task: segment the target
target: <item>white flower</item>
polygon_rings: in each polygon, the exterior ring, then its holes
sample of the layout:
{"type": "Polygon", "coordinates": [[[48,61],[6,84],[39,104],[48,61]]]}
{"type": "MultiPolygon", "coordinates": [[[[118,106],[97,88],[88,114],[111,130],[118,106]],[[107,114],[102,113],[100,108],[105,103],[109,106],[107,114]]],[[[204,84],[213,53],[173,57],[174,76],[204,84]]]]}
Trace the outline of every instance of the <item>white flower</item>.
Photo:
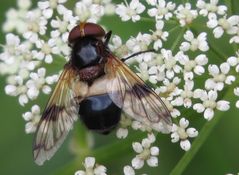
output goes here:
{"type": "Polygon", "coordinates": [[[121,36],[115,35],[114,34],[111,40],[111,44],[110,42],[109,45],[110,50],[112,50],[115,54],[121,58],[126,56],[127,54],[128,56],[129,51],[128,47],[124,44],[122,43],[122,39],[119,37],[121,36]]]}
{"type": "Polygon", "coordinates": [[[155,55],[149,62],[147,62],[148,67],[148,71],[147,71],[149,75],[149,78],[148,79],[151,83],[156,84],[158,82],[162,82],[165,78],[166,74],[164,70],[163,72],[161,69],[161,67],[164,63],[164,60],[162,55],[160,54],[155,55]]]}
{"type": "Polygon", "coordinates": [[[107,3],[100,3],[105,1],[96,1],[96,2],[89,0],[81,0],[83,1],[78,1],[75,6],[75,12],[79,18],[79,19],[81,22],[85,22],[85,21],[97,23],[100,19],[105,13],[105,9],[110,6],[114,9],[114,8],[113,4],[108,1],[108,6],[107,3]]]}
{"type": "Polygon", "coordinates": [[[19,96],[18,99],[21,106],[23,106],[27,103],[28,103],[29,100],[27,94],[27,88],[22,77],[20,76],[12,76],[14,77],[9,77],[10,81],[5,87],[5,91],[7,95],[14,96],[19,96]]]}
{"type": "Polygon", "coordinates": [[[145,50],[147,50],[148,47],[151,42],[151,35],[147,34],[142,34],[140,31],[137,36],[136,37],[136,38],[133,37],[129,39],[126,43],[126,46],[134,53],[145,50]]]}
{"type": "Polygon", "coordinates": [[[162,31],[162,30],[164,26],[164,22],[161,20],[159,21],[157,21],[156,24],[156,31],[152,31],[152,35],[151,38],[154,42],[154,46],[153,46],[155,50],[157,50],[162,47],[162,41],[166,41],[169,34],[167,33],[169,32],[162,31]]]}
{"type": "Polygon", "coordinates": [[[124,170],[124,175],[135,175],[135,171],[134,170],[131,166],[127,165],[128,166],[124,166],[123,172],[124,170]]]}
{"type": "MultiPolygon", "coordinates": [[[[135,175],[136,174],[134,169],[132,169],[134,168],[128,165],[127,165],[125,166],[124,167],[123,172],[124,170],[124,175],[135,175]]],[[[140,174],[143,175],[148,175],[146,174],[140,174]]]]}
{"type": "MultiPolygon", "coordinates": [[[[234,89],[234,94],[239,97],[239,87],[235,88],[234,89]]],[[[236,105],[237,108],[239,108],[239,100],[237,100],[236,105]]]]}
{"type": "Polygon", "coordinates": [[[0,55],[0,59],[5,62],[5,63],[9,65],[14,63],[15,61],[15,56],[20,54],[21,53],[19,49],[20,42],[20,38],[18,36],[11,33],[8,33],[6,36],[6,45],[2,48],[4,48],[4,53],[3,51],[0,55]]]}
{"type": "Polygon", "coordinates": [[[187,3],[183,5],[181,4],[178,6],[175,12],[176,16],[179,20],[181,26],[184,26],[188,24],[192,23],[192,22],[198,15],[197,10],[191,10],[191,4],[189,3],[187,3]]]}
{"type": "Polygon", "coordinates": [[[111,15],[115,14],[116,5],[112,3],[109,3],[109,0],[106,0],[101,2],[105,2],[105,8],[104,6],[105,15],[111,15]]]}
{"type": "Polygon", "coordinates": [[[143,139],[141,143],[137,142],[134,142],[132,145],[135,152],[139,154],[132,160],[132,165],[135,169],[139,169],[143,167],[144,163],[145,160],[149,166],[154,167],[158,165],[158,160],[157,156],[159,155],[159,148],[154,146],[152,147],[151,148],[151,144],[155,142],[155,137],[153,134],[149,134],[147,138],[143,139]]]}
{"type": "Polygon", "coordinates": [[[30,0],[18,0],[17,2],[17,6],[21,9],[25,9],[26,10],[30,8],[32,4],[30,0]]]}
{"type": "Polygon", "coordinates": [[[17,36],[11,33],[10,33],[6,35],[6,45],[3,46],[3,51],[0,55],[0,61],[1,59],[0,68],[0,73],[3,74],[14,75],[22,77],[23,80],[29,77],[29,71],[31,71],[40,63],[37,61],[32,60],[32,55],[30,51],[28,50],[32,47],[29,43],[25,42],[21,43],[20,38],[17,36]]]}
{"type": "MultiPolygon", "coordinates": [[[[173,118],[176,118],[181,115],[180,111],[177,109],[173,107],[175,106],[171,105],[173,104],[169,102],[172,101],[172,98],[170,97],[166,99],[162,99],[164,103],[167,107],[167,109],[168,109],[170,113],[173,118]]],[[[157,92],[159,90],[156,89],[155,91],[157,92]]]]}
{"type": "MultiPolygon", "coordinates": [[[[86,21],[91,22],[97,23],[101,18],[104,15],[112,15],[115,11],[115,6],[112,2],[111,4],[111,0],[99,0],[95,1],[91,0],[80,0],[82,1],[78,1],[75,6],[75,12],[77,16],[79,21],[84,22],[86,21]]],[[[64,11],[62,11],[62,14],[64,14],[64,11]]]]}
{"type": "MultiPolygon", "coordinates": [[[[142,34],[140,31],[136,37],[131,37],[128,41],[127,39],[126,45],[127,49],[133,53],[137,53],[138,52],[147,50],[149,45],[150,45],[151,41],[151,35],[147,34],[142,34]]],[[[140,63],[140,62],[144,61],[148,61],[152,59],[152,53],[144,53],[146,54],[142,54],[135,56],[135,57],[128,60],[127,59],[127,63],[131,63],[135,60],[140,63]]],[[[126,50],[123,45],[123,51],[127,51],[126,50]]]]}
{"type": "Polygon", "coordinates": [[[153,127],[152,129],[151,124],[151,123],[144,122],[140,122],[136,120],[135,120],[133,121],[132,122],[132,128],[135,130],[139,130],[143,132],[146,132],[144,131],[148,132],[152,132],[153,127]]]}
{"type": "Polygon", "coordinates": [[[182,91],[180,88],[179,92],[180,96],[176,97],[171,103],[175,106],[182,106],[182,105],[187,108],[191,107],[192,103],[191,97],[192,99],[194,95],[193,89],[194,85],[194,82],[192,81],[186,81],[184,85],[184,89],[182,91]]]}
{"type": "Polygon", "coordinates": [[[200,9],[199,14],[203,16],[207,16],[210,13],[214,13],[214,14],[216,13],[220,15],[224,15],[227,11],[227,6],[223,5],[218,5],[218,0],[210,0],[210,3],[206,3],[204,0],[198,0],[196,6],[200,9]]]}
{"type": "Polygon", "coordinates": [[[218,19],[216,14],[212,13],[213,14],[209,14],[208,17],[209,21],[208,19],[207,25],[208,27],[213,29],[213,33],[215,38],[219,38],[223,35],[224,31],[228,34],[231,35],[235,34],[236,33],[238,29],[237,26],[239,22],[239,16],[237,15],[230,16],[229,18],[226,18],[226,16],[222,17],[218,19]]]}
{"type": "Polygon", "coordinates": [[[206,89],[209,90],[213,89],[216,90],[220,91],[223,90],[224,86],[224,83],[230,85],[231,85],[234,80],[235,82],[235,76],[231,75],[228,75],[228,74],[230,70],[230,66],[227,62],[220,64],[220,70],[219,67],[216,65],[209,65],[208,69],[210,76],[211,74],[213,78],[210,78],[206,80],[205,85],[206,89]]]}
{"type": "Polygon", "coordinates": [[[37,98],[40,92],[41,89],[43,93],[48,94],[51,92],[51,87],[47,84],[52,84],[56,82],[57,81],[57,77],[58,76],[54,75],[51,77],[46,77],[46,69],[44,68],[40,68],[36,71],[38,72],[34,72],[30,73],[30,78],[26,83],[27,89],[28,87],[27,93],[28,97],[33,100],[37,98]]]}
{"type": "Polygon", "coordinates": [[[97,21],[96,17],[92,17],[91,10],[89,7],[93,4],[90,1],[90,4],[87,4],[81,1],[79,1],[76,3],[75,12],[79,17],[79,21],[84,22],[82,21],[87,21],[87,20],[92,22],[95,21],[93,22],[97,21]]]}
{"type": "Polygon", "coordinates": [[[162,70],[161,72],[161,60],[162,58],[159,54],[157,57],[152,59],[147,62],[143,62],[139,63],[138,69],[139,73],[139,76],[145,81],[149,80],[151,83],[155,84],[159,81],[163,81],[165,78],[165,74],[162,70]]]}
{"type": "Polygon", "coordinates": [[[47,26],[46,28],[47,23],[47,19],[41,15],[41,11],[38,9],[34,9],[36,10],[29,11],[26,16],[27,24],[27,30],[28,31],[24,32],[23,37],[28,40],[34,43],[39,39],[39,35],[44,35],[46,32],[47,26]]]}
{"type": "Polygon", "coordinates": [[[198,96],[202,102],[203,103],[198,103],[194,104],[193,109],[200,113],[204,112],[204,118],[208,120],[211,120],[213,118],[214,114],[214,110],[217,109],[221,111],[226,111],[230,108],[229,104],[230,104],[228,101],[222,100],[217,101],[217,99],[218,95],[216,91],[212,90],[211,90],[208,92],[204,90],[201,90],[198,96]]]}
{"type": "Polygon", "coordinates": [[[141,2],[140,4],[139,0],[132,0],[129,5],[127,3],[126,6],[122,3],[119,5],[117,5],[115,13],[120,16],[122,21],[127,21],[131,19],[132,19],[133,22],[139,21],[140,20],[140,16],[139,14],[143,13],[144,9],[145,11],[145,7],[141,2]]]}
{"type": "Polygon", "coordinates": [[[168,50],[162,49],[161,52],[162,55],[164,60],[164,64],[161,67],[161,71],[165,71],[166,75],[167,78],[172,79],[174,76],[175,78],[175,73],[177,73],[177,74],[181,72],[182,68],[177,64],[178,60],[176,59],[179,57],[176,55],[180,53],[177,53],[174,57],[171,50],[168,50]]]}
{"type": "Polygon", "coordinates": [[[27,13],[29,9],[32,5],[31,0],[18,0],[17,3],[17,9],[11,8],[7,11],[6,16],[6,20],[3,25],[3,31],[6,32],[11,32],[15,30],[16,30],[18,34],[23,34],[27,29],[27,24],[25,18],[27,13]]]}
{"type": "Polygon", "coordinates": [[[191,148],[191,144],[189,140],[187,139],[190,138],[197,137],[198,133],[198,131],[194,128],[187,128],[189,124],[189,121],[184,118],[181,118],[179,122],[179,125],[173,124],[171,138],[173,143],[178,142],[180,139],[180,145],[183,150],[187,151],[191,148]]]}
{"type": "Polygon", "coordinates": [[[20,44],[20,40],[19,36],[15,35],[12,33],[8,33],[6,36],[6,44],[4,48],[10,53],[16,53],[18,50],[17,49],[20,44]]]}
{"type": "Polygon", "coordinates": [[[95,162],[95,158],[93,157],[86,157],[84,163],[85,171],[81,170],[76,171],[75,174],[76,175],[106,175],[106,167],[102,165],[97,165],[95,162]]]}
{"type": "Polygon", "coordinates": [[[39,123],[41,115],[40,114],[40,107],[38,105],[34,105],[33,107],[32,105],[31,112],[27,112],[22,115],[25,121],[27,121],[26,125],[25,126],[25,131],[27,134],[32,133],[34,133],[36,131],[38,123],[39,123]]]}
{"type": "Polygon", "coordinates": [[[42,40],[40,40],[36,41],[36,47],[41,50],[38,50],[40,51],[34,50],[32,51],[34,58],[38,59],[39,60],[43,60],[47,63],[49,64],[53,62],[53,59],[52,54],[59,54],[60,52],[58,48],[57,46],[56,48],[56,44],[54,39],[51,39],[46,42],[42,40]]]}
{"type": "Polygon", "coordinates": [[[158,88],[157,91],[160,93],[168,94],[168,96],[174,96],[176,93],[177,95],[178,87],[177,87],[181,81],[181,79],[177,77],[174,77],[173,80],[170,80],[166,79],[163,81],[163,85],[158,88]]]}
{"type": "Polygon", "coordinates": [[[47,18],[51,18],[53,14],[53,10],[57,8],[59,5],[63,4],[68,0],[51,0],[47,1],[42,1],[38,2],[38,7],[42,10],[42,14],[47,18]]]}
{"type": "Polygon", "coordinates": [[[236,67],[236,72],[239,72],[239,50],[236,52],[236,56],[232,56],[227,59],[227,62],[230,66],[235,67],[236,67]]]}
{"type": "Polygon", "coordinates": [[[133,120],[132,123],[132,129],[137,130],[139,130],[143,132],[152,133],[152,131],[157,131],[157,132],[166,134],[170,132],[171,130],[171,126],[161,122],[162,121],[155,123],[156,122],[151,122],[147,119],[144,119],[144,120],[140,122],[141,121],[133,120]]]}
{"type": "Polygon", "coordinates": [[[235,25],[236,29],[234,30],[236,31],[234,37],[233,35],[229,42],[230,43],[234,43],[239,44],[239,22],[236,27],[235,25]]]}
{"type": "Polygon", "coordinates": [[[199,49],[200,50],[204,52],[208,51],[209,49],[206,39],[207,34],[204,32],[200,33],[197,37],[198,38],[195,38],[193,33],[189,30],[184,34],[184,37],[186,41],[187,42],[182,42],[181,47],[180,45],[180,50],[185,51],[192,50],[190,51],[195,51],[199,49]]]}
{"type": "Polygon", "coordinates": [[[185,67],[183,68],[184,74],[184,79],[187,80],[192,80],[194,77],[194,73],[198,75],[201,75],[205,73],[205,70],[203,66],[207,64],[208,63],[208,59],[206,55],[202,54],[198,55],[195,59],[189,59],[188,55],[183,54],[183,52],[182,52],[176,56],[180,64],[181,64],[185,67]]]}
{"type": "Polygon", "coordinates": [[[121,119],[120,122],[119,127],[116,132],[116,136],[121,139],[123,139],[127,137],[128,133],[128,127],[130,127],[132,122],[130,118],[124,115],[121,115],[121,119]]]}
{"type": "Polygon", "coordinates": [[[176,6],[176,4],[171,2],[167,2],[167,4],[165,0],[146,0],[148,4],[149,4],[155,7],[151,8],[147,11],[149,16],[154,17],[155,17],[156,21],[159,20],[163,19],[164,17],[167,21],[168,20],[173,16],[172,12],[173,12],[176,6]]]}
{"type": "Polygon", "coordinates": [[[62,37],[60,38],[64,41],[62,42],[67,42],[68,40],[69,31],[77,24],[77,20],[78,18],[73,16],[72,11],[65,9],[61,9],[64,10],[63,17],[61,20],[58,16],[56,19],[52,19],[51,22],[51,27],[56,30],[51,31],[51,37],[53,38],[57,38],[62,37]]]}

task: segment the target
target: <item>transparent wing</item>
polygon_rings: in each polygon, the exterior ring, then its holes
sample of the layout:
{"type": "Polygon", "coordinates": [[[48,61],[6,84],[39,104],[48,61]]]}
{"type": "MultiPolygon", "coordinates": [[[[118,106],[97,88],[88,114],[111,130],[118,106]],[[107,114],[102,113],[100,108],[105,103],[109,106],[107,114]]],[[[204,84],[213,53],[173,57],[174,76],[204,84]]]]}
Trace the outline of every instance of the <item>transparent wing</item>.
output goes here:
{"type": "Polygon", "coordinates": [[[107,90],[112,101],[119,107],[127,114],[134,119],[138,121],[142,122],[151,126],[155,126],[158,124],[166,130],[171,124],[171,116],[166,106],[161,99],[150,87],[145,84],[143,80],[130,70],[124,63],[111,54],[106,65],[106,72],[110,80],[107,86],[107,90]]]}
{"type": "Polygon", "coordinates": [[[39,165],[42,165],[45,161],[50,159],[55,153],[61,145],[66,137],[69,131],[72,129],[74,121],[76,121],[78,117],[78,110],[79,106],[75,99],[75,94],[71,87],[74,82],[74,71],[71,67],[66,67],[61,74],[57,84],[53,92],[43,113],[40,121],[35,135],[35,139],[33,145],[33,153],[35,162],[39,165]]]}

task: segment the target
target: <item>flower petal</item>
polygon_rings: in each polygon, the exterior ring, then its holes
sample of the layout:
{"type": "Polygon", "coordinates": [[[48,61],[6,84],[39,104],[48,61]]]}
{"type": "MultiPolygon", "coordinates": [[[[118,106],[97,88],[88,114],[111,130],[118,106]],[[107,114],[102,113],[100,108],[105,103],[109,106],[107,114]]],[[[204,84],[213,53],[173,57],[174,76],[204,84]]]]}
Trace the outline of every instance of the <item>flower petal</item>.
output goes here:
{"type": "Polygon", "coordinates": [[[188,151],[191,147],[191,142],[190,144],[189,140],[184,140],[180,142],[180,145],[183,150],[188,151]]]}
{"type": "Polygon", "coordinates": [[[127,165],[128,166],[124,166],[123,172],[124,170],[124,175],[135,175],[135,171],[134,170],[131,166],[127,165]]]}
{"type": "Polygon", "coordinates": [[[214,111],[210,108],[207,108],[204,113],[204,118],[208,120],[208,121],[212,119],[214,115],[214,111]]]}
{"type": "Polygon", "coordinates": [[[230,106],[230,104],[229,106],[230,102],[223,100],[221,100],[217,102],[217,109],[221,111],[225,111],[229,110],[230,106]]]}
{"type": "Polygon", "coordinates": [[[144,161],[137,157],[135,157],[132,161],[133,162],[131,162],[133,167],[135,168],[133,169],[139,169],[143,167],[144,163],[144,161]]]}
{"type": "Polygon", "coordinates": [[[147,160],[147,164],[151,167],[155,167],[158,166],[158,158],[154,156],[152,156],[147,160]]]}

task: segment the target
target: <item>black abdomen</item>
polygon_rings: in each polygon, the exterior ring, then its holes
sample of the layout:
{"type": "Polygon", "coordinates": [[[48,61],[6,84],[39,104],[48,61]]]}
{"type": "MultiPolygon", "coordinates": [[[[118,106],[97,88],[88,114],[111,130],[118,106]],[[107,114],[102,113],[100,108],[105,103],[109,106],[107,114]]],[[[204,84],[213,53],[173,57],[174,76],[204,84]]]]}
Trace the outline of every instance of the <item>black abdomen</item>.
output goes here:
{"type": "Polygon", "coordinates": [[[121,113],[121,109],[113,103],[108,94],[103,94],[101,95],[100,95],[89,97],[83,100],[80,104],[79,114],[81,119],[84,123],[88,129],[96,131],[103,134],[107,134],[113,129],[116,127],[120,120],[121,113]]]}

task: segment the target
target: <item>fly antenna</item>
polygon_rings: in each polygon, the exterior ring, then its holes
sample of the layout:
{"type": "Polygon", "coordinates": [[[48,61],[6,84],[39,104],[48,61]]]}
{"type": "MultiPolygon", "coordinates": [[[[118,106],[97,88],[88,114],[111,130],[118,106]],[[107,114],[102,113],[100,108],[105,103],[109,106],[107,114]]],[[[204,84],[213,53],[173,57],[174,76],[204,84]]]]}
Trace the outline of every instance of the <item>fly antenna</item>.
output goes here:
{"type": "Polygon", "coordinates": [[[127,60],[138,55],[150,52],[154,52],[155,54],[156,50],[152,49],[149,49],[149,50],[137,52],[125,58],[122,58],[121,61],[125,62],[127,60]]]}
{"type": "Polygon", "coordinates": [[[107,46],[111,37],[112,33],[112,31],[108,31],[110,32],[106,33],[105,38],[104,45],[107,46]]]}

